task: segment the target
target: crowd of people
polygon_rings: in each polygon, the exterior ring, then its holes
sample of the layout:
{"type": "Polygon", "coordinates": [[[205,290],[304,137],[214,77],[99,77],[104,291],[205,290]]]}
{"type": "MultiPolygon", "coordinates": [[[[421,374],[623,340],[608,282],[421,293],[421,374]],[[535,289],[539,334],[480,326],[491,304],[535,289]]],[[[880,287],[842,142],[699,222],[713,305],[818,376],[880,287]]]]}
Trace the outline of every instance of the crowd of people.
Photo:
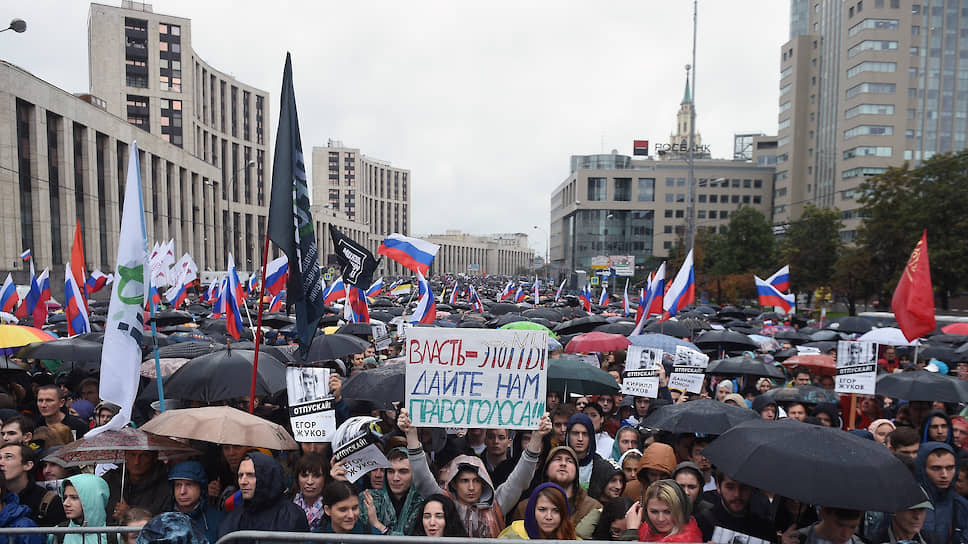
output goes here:
{"type": "MultiPolygon", "coordinates": [[[[669,388],[669,365],[661,368],[657,398],[610,395],[583,396],[548,390],[545,416],[534,430],[416,428],[406,408],[380,409],[341,397],[343,380],[377,366],[398,364],[406,343],[396,340],[382,351],[372,346],[329,366],[335,370],[329,384],[338,425],[354,414],[378,418],[373,431],[389,465],[351,483],[328,442],[301,442],[297,451],[274,451],[244,445],[191,442],[201,455],[160,459],[157,451],[127,450],[123,464],[66,465],[56,453],[118,413],[118,407],[100,400],[98,378],[43,372],[0,375],[0,475],[0,527],[105,527],[102,535],[50,535],[48,542],[94,542],[99,537],[141,542],[179,534],[177,542],[214,542],[221,536],[241,530],[527,539],[637,540],[646,542],[921,543],[968,542],[968,422],[955,404],[862,396],[853,414],[846,395],[838,402],[776,401],[765,393],[777,387],[806,384],[833,390],[833,378],[796,367],[783,380],[707,377],[700,395],[669,388]],[[794,419],[811,424],[840,428],[881,444],[907,466],[924,491],[923,501],[897,512],[859,511],[807,504],[751,486],[712,465],[702,454],[715,436],[672,433],[647,426],[649,416],[664,407],[702,398],[709,398],[751,410],[764,419],[794,419]],[[111,527],[144,525],[141,533],[112,534],[111,527]]],[[[882,372],[913,370],[929,363],[904,361],[905,352],[885,346],[879,365],[882,372]]],[[[287,425],[284,401],[260,397],[256,414],[287,425]]],[[[597,354],[602,368],[622,383],[625,350],[597,354]]],[[[790,466],[790,478],[811,478],[811,466],[790,466]]],[[[136,425],[157,414],[143,406],[136,411],[136,425]]],[[[17,542],[36,544],[45,539],[39,535],[19,535],[17,542]]],[[[244,410],[247,397],[225,402],[244,410]]]]}

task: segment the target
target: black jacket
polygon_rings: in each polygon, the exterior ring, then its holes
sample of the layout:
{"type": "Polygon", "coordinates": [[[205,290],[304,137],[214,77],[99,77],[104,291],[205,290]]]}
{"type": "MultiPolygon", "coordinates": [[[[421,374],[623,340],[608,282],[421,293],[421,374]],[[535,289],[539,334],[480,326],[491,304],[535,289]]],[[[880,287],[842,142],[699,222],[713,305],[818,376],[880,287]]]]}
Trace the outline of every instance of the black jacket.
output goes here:
{"type": "MultiPolygon", "coordinates": [[[[310,532],[305,512],[284,496],[284,476],[282,467],[272,458],[262,453],[250,452],[243,459],[251,459],[254,465],[256,477],[255,493],[252,499],[244,500],[241,506],[229,512],[219,524],[218,531],[219,538],[230,532],[242,530],[280,531],[287,532],[310,532]]],[[[254,542],[246,540],[239,540],[242,544],[254,542]]]]}
{"type": "Polygon", "coordinates": [[[718,528],[748,535],[771,542],[775,540],[776,536],[770,521],[754,514],[747,510],[745,515],[736,517],[730,514],[723,505],[721,500],[717,500],[709,509],[696,513],[697,522],[701,526],[712,527],[714,535],[718,528]]]}
{"type": "Polygon", "coordinates": [[[60,496],[54,491],[50,491],[50,495],[46,510],[41,506],[44,502],[44,498],[49,491],[31,480],[23,490],[18,495],[21,504],[29,507],[31,511],[30,518],[40,527],[52,527],[66,521],[66,517],[60,496]]]}

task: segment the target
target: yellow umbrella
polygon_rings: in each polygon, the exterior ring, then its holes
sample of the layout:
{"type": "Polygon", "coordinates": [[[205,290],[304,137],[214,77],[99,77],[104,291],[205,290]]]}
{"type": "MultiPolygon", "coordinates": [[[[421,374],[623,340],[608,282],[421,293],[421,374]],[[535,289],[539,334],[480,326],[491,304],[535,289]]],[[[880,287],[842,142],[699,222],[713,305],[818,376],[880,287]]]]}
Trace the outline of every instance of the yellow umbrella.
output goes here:
{"type": "Polygon", "coordinates": [[[56,339],[55,335],[37,328],[17,325],[0,325],[0,348],[12,348],[25,346],[28,344],[38,342],[44,342],[56,339]]]}

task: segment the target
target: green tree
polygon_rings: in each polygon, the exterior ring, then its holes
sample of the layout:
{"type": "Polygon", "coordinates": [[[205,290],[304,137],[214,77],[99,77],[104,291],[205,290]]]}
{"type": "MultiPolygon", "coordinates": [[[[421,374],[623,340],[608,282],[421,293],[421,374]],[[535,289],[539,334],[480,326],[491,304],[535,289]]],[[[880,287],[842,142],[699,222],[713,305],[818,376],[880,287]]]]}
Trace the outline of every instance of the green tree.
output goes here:
{"type": "Polygon", "coordinates": [[[859,299],[867,300],[876,292],[873,281],[869,273],[871,266],[871,256],[864,247],[853,246],[843,248],[834,266],[834,272],[831,277],[831,286],[834,296],[847,304],[849,315],[856,315],[856,304],[859,299]]]}
{"type": "Polygon", "coordinates": [[[720,272],[725,274],[758,273],[774,268],[776,263],[776,243],[771,224],[765,215],[753,208],[744,206],[732,213],[727,232],[721,236],[723,245],[719,258],[720,272]]]}
{"type": "Polygon", "coordinates": [[[839,232],[843,225],[840,219],[840,212],[834,208],[820,208],[808,203],[800,218],[790,223],[780,243],[781,262],[791,267],[791,286],[794,292],[807,292],[811,298],[816,288],[830,283],[842,244],[839,232]]]}

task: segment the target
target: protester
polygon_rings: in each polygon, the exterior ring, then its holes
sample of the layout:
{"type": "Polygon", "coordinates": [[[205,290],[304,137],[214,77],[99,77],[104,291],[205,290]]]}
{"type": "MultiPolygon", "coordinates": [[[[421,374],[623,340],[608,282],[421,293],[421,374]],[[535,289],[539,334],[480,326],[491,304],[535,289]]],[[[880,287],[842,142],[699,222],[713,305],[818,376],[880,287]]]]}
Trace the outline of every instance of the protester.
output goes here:
{"type": "MultiPolygon", "coordinates": [[[[20,503],[18,495],[7,487],[5,479],[0,475],[0,528],[15,528],[38,527],[30,516],[31,512],[30,508],[20,503]]],[[[43,535],[38,534],[32,535],[19,534],[21,535],[11,535],[9,542],[13,544],[42,544],[44,540],[43,535]]]]}
{"type": "Polygon", "coordinates": [[[609,462],[597,454],[597,445],[594,437],[595,433],[591,419],[583,413],[577,413],[570,418],[566,435],[566,445],[572,448],[578,457],[579,471],[579,482],[582,487],[588,490],[589,495],[596,498],[600,496],[605,485],[611,476],[613,468],[609,462]]]}
{"type": "Polygon", "coordinates": [[[762,419],[771,420],[777,419],[777,409],[778,407],[775,401],[763,395],[759,395],[752,401],[752,409],[760,415],[762,419]]]}
{"type": "Polygon", "coordinates": [[[953,435],[950,417],[942,411],[938,410],[931,410],[924,418],[920,428],[921,434],[921,442],[939,442],[951,445],[953,442],[953,435]]]}
{"type": "Polygon", "coordinates": [[[409,534],[413,536],[446,537],[463,537],[467,534],[456,507],[451,499],[441,494],[436,494],[428,497],[417,511],[413,525],[409,534]]]}
{"type": "Polygon", "coordinates": [[[635,480],[638,469],[638,464],[642,454],[638,449],[631,449],[624,452],[619,460],[620,466],[625,474],[627,482],[635,480]]]}
{"type": "Polygon", "coordinates": [[[585,517],[576,529],[577,536],[584,540],[618,540],[627,528],[626,514],[633,504],[632,500],[626,497],[620,497],[603,506],[599,515],[595,516],[590,515],[585,517]]]}
{"type": "MultiPolygon", "coordinates": [[[[864,544],[863,540],[855,534],[860,525],[863,513],[859,511],[835,508],[821,507],[820,512],[820,520],[813,524],[796,532],[797,540],[800,544],[864,544]]],[[[784,536],[784,544],[788,538],[784,536]]]]}
{"type": "Polygon", "coordinates": [[[155,515],[167,511],[172,503],[171,486],[165,465],[158,460],[158,452],[145,450],[127,450],[123,466],[106,472],[103,477],[110,490],[110,497],[107,507],[112,520],[117,523],[129,507],[143,507],[155,515]],[[123,497],[121,493],[122,469],[125,473],[123,497]]]}
{"type": "Polygon", "coordinates": [[[295,479],[292,496],[292,501],[305,512],[310,530],[316,530],[321,526],[323,519],[322,491],[326,484],[326,476],[329,472],[329,468],[325,458],[316,453],[308,453],[300,456],[295,463],[293,471],[295,479]]]}
{"type": "Polygon", "coordinates": [[[211,542],[217,541],[218,526],[224,516],[223,512],[211,506],[208,501],[208,477],[202,464],[197,461],[191,460],[177,463],[169,470],[168,477],[171,486],[172,502],[171,511],[185,514],[196,527],[211,542]]]}
{"type": "Polygon", "coordinates": [[[958,476],[958,469],[955,452],[949,444],[929,441],[922,443],[915,461],[915,476],[930,498],[933,509],[927,510],[922,532],[933,542],[951,542],[955,543],[968,542],[968,500],[955,493],[954,484],[958,476]]]}
{"type": "Polygon", "coordinates": [[[785,410],[788,418],[794,419],[798,421],[803,422],[807,415],[807,411],[806,407],[803,403],[797,402],[793,402],[787,406],[785,410]]]}
{"type": "Polygon", "coordinates": [[[690,461],[684,461],[677,466],[673,474],[674,481],[679,485],[689,498],[692,506],[692,512],[702,533],[704,542],[709,540],[712,535],[713,527],[705,525],[706,518],[699,516],[699,513],[704,512],[712,508],[712,503],[704,499],[702,490],[703,484],[702,479],[703,475],[698,465],[690,461]]]}
{"type": "Polygon", "coordinates": [[[883,543],[912,542],[919,544],[929,544],[928,539],[922,534],[922,530],[928,510],[933,510],[932,502],[926,496],[924,501],[915,505],[908,509],[894,513],[890,518],[890,522],[884,525],[874,536],[874,542],[883,543]]]}
{"type": "Polygon", "coordinates": [[[190,517],[180,512],[166,512],[154,517],[145,523],[137,539],[137,544],[208,544],[209,540],[190,517]]]}
{"type": "MultiPolygon", "coordinates": [[[[573,524],[577,527],[585,517],[603,506],[600,502],[590,496],[580,485],[578,481],[578,456],[570,447],[560,446],[551,450],[546,459],[544,476],[547,482],[554,483],[564,490],[571,507],[571,517],[573,524]]],[[[527,499],[520,501],[512,514],[511,518],[515,520],[524,519],[527,511],[527,499]]]]}
{"type": "Polygon", "coordinates": [[[19,443],[8,443],[0,447],[0,469],[5,481],[5,490],[17,494],[19,503],[28,508],[30,517],[38,526],[49,527],[54,526],[66,521],[61,497],[55,492],[46,489],[36,483],[32,475],[35,463],[36,455],[35,451],[29,447],[19,443]]]}
{"type": "Polygon", "coordinates": [[[633,449],[638,449],[639,445],[639,435],[637,430],[631,426],[623,425],[617,430],[611,452],[611,459],[619,461],[626,452],[633,449]]]}
{"type": "Polygon", "coordinates": [[[596,402],[591,402],[584,408],[583,412],[591,421],[595,432],[594,439],[596,443],[596,451],[601,452],[601,456],[607,456],[612,452],[614,440],[605,429],[604,426],[606,419],[605,413],[601,406],[596,402]]]}
{"type": "Polygon", "coordinates": [[[961,449],[965,449],[968,444],[968,419],[960,415],[950,417],[953,437],[953,445],[961,449]]]}
{"type": "MultiPolygon", "coordinates": [[[[143,508],[135,507],[129,509],[122,518],[118,525],[125,527],[144,527],[152,518],[151,513],[143,508]]],[[[141,531],[137,532],[129,532],[121,533],[120,540],[122,544],[136,544],[141,531]]]]}
{"type": "Polygon", "coordinates": [[[913,460],[917,456],[920,444],[920,438],[916,430],[910,427],[898,427],[888,435],[886,441],[889,449],[894,453],[906,456],[913,460]]]}
{"type": "Polygon", "coordinates": [[[327,484],[322,493],[322,501],[328,522],[315,532],[343,534],[381,534],[376,529],[359,520],[359,499],[353,487],[347,481],[337,480],[327,484]]]}
{"type": "Polygon", "coordinates": [[[360,494],[360,504],[364,506],[360,513],[360,521],[368,523],[381,533],[400,535],[406,534],[418,522],[423,499],[421,495],[413,485],[413,474],[409,457],[405,447],[395,447],[386,455],[390,466],[383,471],[385,475],[383,488],[376,490],[367,490],[360,494]]]}
{"type": "Polygon", "coordinates": [[[4,420],[0,434],[4,443],[10,443],[29,444],[33,438],[34,424],[22,415],[17,415],[4,420]]]}
{"type": "Polygon", "coordinates": [[[39,387],[37,391],[37,408],[39,417],[37,421],[37,426],[44,425],[49,427],[55,423],[64,423],[72,432],[74,439],[82,437],[89,429],[88,425],[80,419],[65,412],[65,399],[61,390],[58,386],[52,384],[39,387]]]}
{"type": "MultiPolygon", "coordinates": [[[[100,477],[89,474],[79,474],[64,480],[61,485],[61,493],[65,515],[69,521],[69,527],[101,527],[106,526],[106,507],[110,494],[107,483],[100,477]]],[[[48,544],[99,544],[107,541],[107,535],[102,533],[64,535],[62,542],[52,534],[48,538],[48,544]]]]}
{"type": "Polygon", "coordinates": [[[575,414],[575,410],[572,405],[563,403],[558,405],[551,413],[553,429],[554,433],[552,439],[552,446],[555,447],[566,444],[566,436],[570,419],[575,414]]]}
{"type": "Polygon", "coordinates": [[[867,430],[872,434],[876,442],[886,445],[888,435],[897,428],[895,424],[886,419],[878,419],[871,423],[867,430]]]}
{"type": "Polygon", "coordinates": [[[501,532],[498,538],[515,539],[543,539],[572,540],[576,539],[575,527],[569,514],[571,508],[568,502],[565,490],[556,484],[550,482],[539,485],[532,493],[526,506],[524,519],[515,521],[501,532]]]}
{"type": "Polygon", "coordinates": [[[691,501],[682,489],[673,480],[659,480],[649,485],[644,494],[645,506],[638,502],[632,505],[626,516],[627,528],[625,534],[644,542],[700,542],[703,536],[692,514],[691,501]]]}
{"type": "Polygon", "coordinates": [[[239,465],[238,481],[242,497],[242,505],[237,507],[227,514],[219,524],[218,531],[219,538],[231,532],[241,530],[258,530],[292,532],[308,532],[309,528],[305,512],[293,503],[284,499],[283,472],[282,467],[269,456],[258,452],[246,453],[239,465]]]}
{"type": "Polygon", "coordinates": [[[641,500],[643,490],[657,480],[671,478],[676,465],[676,458],[672,448],[666,444],[656,442],[650,445],[644,450],[636,472],[636,480],[628,482],[624,495],[634,500],[641,500]]]}
{"type": "Polygon", "coordinates": [[[599,497],[595,497],[603,504],[607,503],[623,495],[626,484],[626,477],[620,466],[615,462],[610,459],[606,460],[613,467],[612,471],[605,484],[599,497]]]}
{"type": "Polygon", "coordinates": [[[711,508],[703,512],[697,512],[697,516],[703,518],[702,523],[713,527],[712,542],[731,542],[733,532],[769,541],[775,540],[775,536],[771,529],[771,523],[766,519],[751,511],[750,504],[754,489],[747,485],[734,479],[721,471],[716,470],[714,474],[718,499],[711,508]]]}
{"type": "Polygon", "coordinates": [[[510,458],[510,452],[512,440],[510,431],[503,429],[487,429],[485,435],[485,449],[480,455],[489,474],[493,481],[496,468],[500,464],[510,458]]]}

